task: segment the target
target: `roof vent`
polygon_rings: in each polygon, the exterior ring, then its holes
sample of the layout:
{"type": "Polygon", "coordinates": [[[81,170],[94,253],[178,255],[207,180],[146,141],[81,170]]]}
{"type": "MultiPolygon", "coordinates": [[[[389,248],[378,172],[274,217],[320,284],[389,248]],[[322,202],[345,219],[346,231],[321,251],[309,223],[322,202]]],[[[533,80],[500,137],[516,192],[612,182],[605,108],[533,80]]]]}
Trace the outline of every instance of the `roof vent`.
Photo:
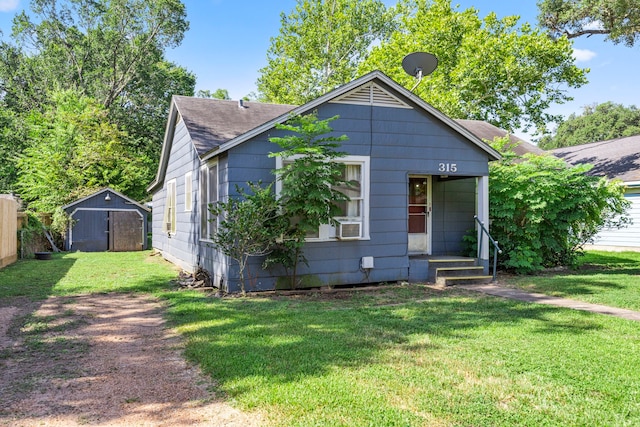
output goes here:
{"type": "Polygon", "coordinates": [[[238,102],[238,106],[240,109],[244,109],[247,108],[244,104],[244,103],[243,99],[239,99],[238,102]]]}

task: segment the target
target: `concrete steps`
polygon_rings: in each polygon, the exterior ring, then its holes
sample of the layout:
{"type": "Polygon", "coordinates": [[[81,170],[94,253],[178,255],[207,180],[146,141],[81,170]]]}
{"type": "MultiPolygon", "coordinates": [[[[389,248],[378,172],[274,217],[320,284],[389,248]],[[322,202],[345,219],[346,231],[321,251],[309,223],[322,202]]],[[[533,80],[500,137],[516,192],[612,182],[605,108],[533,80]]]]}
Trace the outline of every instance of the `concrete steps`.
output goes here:
{"type": "Polygon", "coordinates": [[[483,284],[493,282],[493,276],[485,274],[483,266],[478,266],[476,259],[472,258],[458,257],[435,257],[429,259],[428,274],[427,280],[440,286],[449,286],[459,284],[483,284]]]}

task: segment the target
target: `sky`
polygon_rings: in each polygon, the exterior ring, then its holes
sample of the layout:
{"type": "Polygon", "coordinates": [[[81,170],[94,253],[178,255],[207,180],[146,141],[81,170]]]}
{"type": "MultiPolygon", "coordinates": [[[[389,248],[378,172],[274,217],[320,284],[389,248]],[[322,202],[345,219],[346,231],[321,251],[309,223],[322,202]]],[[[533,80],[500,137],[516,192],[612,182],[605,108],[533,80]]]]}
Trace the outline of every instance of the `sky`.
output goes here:
{"type": "MultiPolygon", "coordinates": [[[[270,38],[278,35],[281,12],[289,13],[296,4],[296,0],[182,0],[186,7],[190,27],[181,45],[166,52],[166,58],[186,68],[197,76],[196,90],[206,90],[227,89],[232,99],[239,99],[257,90],[255,84],[261,68],[266,65],[266,53],[270,43],[270,38]]],[[[568,92],[575,101],[550,107],[549,113],[567,115],[572,113],[580,114],[584,106],[610,101],[628,106],[633,105],[640,106],[640,77],[640,46],[630,48],[605,41],[602,36],[574,38],[575,56],[579,67],[590,69],[588,84],[568,92]]],[[[493,11],[500,17],[519,14],[521,23],[528,22],[535,25],[537,13],[536,0],[505,1],[501,0],[454,0],[460,11],[474,6],[481,18],[493,11]]],[[[6,38],[11,30],[11,20],[16,13],[28,7],[29,0],[0,0],[0,26],[6,38]]],[[[384,0],[388,6],[395,4],[395,0],[384,0]]]]}

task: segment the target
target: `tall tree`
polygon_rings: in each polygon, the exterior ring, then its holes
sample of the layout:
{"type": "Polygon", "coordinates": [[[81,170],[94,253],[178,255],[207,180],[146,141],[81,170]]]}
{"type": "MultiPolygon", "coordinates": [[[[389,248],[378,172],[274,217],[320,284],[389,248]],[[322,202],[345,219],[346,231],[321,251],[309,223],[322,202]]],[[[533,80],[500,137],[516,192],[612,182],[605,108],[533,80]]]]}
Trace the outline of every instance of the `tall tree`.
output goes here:
{"type": "Polygon", "coordinates": [[[617,44],[622,43],[628,46],[633,46],[640,36],[640,0],[543,0],[538,2],[540,12],[538,18],[540,25],[546,28],[556,37],[565,36],[570,39],[582,36],[603,35],[609,40],[617,44]]]}
{"type": "Polygon", "coordinates": [[[295,8],[289,15],[281,14],[281,26],[279,35],[271,40],[271,45],[267,53],[267,66],[261,69],[257,84],[260,99],[270,102],[293,104],[302,104],[355,78],[358,65],[366,56],[373,42],[386,38],[392,29],[393,17],[381,0],[298,0],[295,8]]]}
{"type": "Polygon", "coordinates": [[[460,11],[452,6],[450,0],[404,0],[401,4],[401,27],[387,40],[376,46],[360,68],[360,73],[378,68],[408,88],[415,85],[414,78],[406,74],[399,65],[406,54],[417,51],[426,51],[434,54],[439,60],[438,68],[430,75],[424,78],[414,92],[448,115],[455,118],[484,120],[510,131],[534,127],[542,133],[547,123],[561,118],[545,112],[550,105],[572,100],[566,93],[566,87],[579,87],[587,82],[586,71],[575,66],[570,42],[565,38],[553,41],[544,33],[526,23],[518,26],[519,16],[510,16],[499,19],[493,12],[480,20],[477,10],[472,8],[460,11]]]}
{"type": "Polygon", "coordinates": [[[633,105],[628,107],[611,102],[586,106],[580,115],[571,114],[566,120],[560,123],[554,135],[542,138],[538,145],[544,149],[551,149],[607,140],[627,136],[640,135],[640,109],[633,105]]]}
{"type": "MultiPolygon", "coordinates": [[[[178,0],[160,0],[151,2],[144,0],[31,0],[31,17],[24,11],[14,19],[12,42],[4,41],[0,43],[0,90],[3,105],[18,115],[25,115],[32,111],[44,111],[52,102],[52,94],[59,90],[71,90],[94,99],[107,108],[110,120],[127,133],[125,142],[131,153],[152,159],[158,159],[161,145],[162,131],[172,94],[194,95],[195,78],[190,72],[164,59],[164,49],[179,45],[188,26],[184,5],[178,0]]],[[[151,164],[140,179],[147,182],[152,179],[155,165],[151,164]]]]}
{"type": "MultiPolygon", "coordinates": [[[[188,26],[184,5],[178,0],[156,0],[151,2],[146,0],[32,0],[31,9],[35,19],[23,12],[14,19],[13,35],[27,58],[34,61],[38,72],[47,71],[46,76],[53,77],[62,88],[74,89],[94,98],[109,108],[139,74],[163,60],[163,52],[165,48],[179,45],[188,26]]],[[[37,84],[37,80],[25,83],[32,86],[37,84]]]]}
{"type": "Polygon", "coordinates": [[[105,108],[97,101],[72,91],[61,91],[53,94],[52,100],[53,106],[46,108],[44,112],[33,111],[29,116],[27,122],[29,145],[19,157],[16,164],[19,173],[17,185],[21,196],[35,210],[52,214],[63,205],[100,188],[108,186],[140,199],[146,188],[140,178],[149,159],[141,156],[132,155],[125,145],[126,134],[109,121],[105,108]]]}

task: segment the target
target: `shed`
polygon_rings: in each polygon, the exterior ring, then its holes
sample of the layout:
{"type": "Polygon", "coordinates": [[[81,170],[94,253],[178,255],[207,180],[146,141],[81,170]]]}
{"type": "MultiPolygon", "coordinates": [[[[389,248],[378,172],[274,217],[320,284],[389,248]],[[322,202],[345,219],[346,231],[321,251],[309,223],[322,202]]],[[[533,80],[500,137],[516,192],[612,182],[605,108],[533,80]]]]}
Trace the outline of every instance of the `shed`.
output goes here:
{"type": "Polygon", "coordinates": [[[148,248],[147,237],[149,209],[137,202],[110,188],[106,188],[65,206],[61,208],[69,215],[70,219],[65,242],[65,249],[72,251],[96,252],[107,251],[119,252],[126,251],[140,251],[148,248]]]}

